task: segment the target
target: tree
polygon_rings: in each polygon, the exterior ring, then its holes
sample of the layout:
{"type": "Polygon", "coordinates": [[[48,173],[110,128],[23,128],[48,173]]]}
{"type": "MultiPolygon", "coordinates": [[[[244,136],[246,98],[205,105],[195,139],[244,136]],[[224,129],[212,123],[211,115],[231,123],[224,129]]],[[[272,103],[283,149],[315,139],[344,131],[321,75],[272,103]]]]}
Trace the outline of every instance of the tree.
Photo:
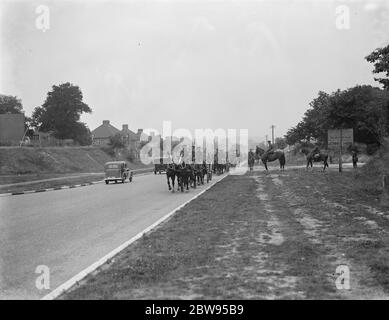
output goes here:
{"type": "Polygon", "coordinates": [[[275,145],[277,149],[283,149],[287,147],[286,139],[285,138],[277,137],[275,140],[275,145]]]}
{"type": "Polygon", "coordinates": [[[32,118],[30,117],[25,117],[25,136],[31,138],[33,136],[34,132],[32,122],[32,118]]]}
{"type": "Polygon", "coordinates": [[[125,147],[125,144],[123,140],[123,136],[119,133],[117,133],[113,136],[109,137],[109,142],[108,144],[114,149],[121,149],[125,147]]]}
{"type": "Polygon", "coordinates": [[[385,89],[389,90],[389,45],[387,45],[387,46],[383,48],[379,48],[375,50],[369,55],[365,58],[367,61],[374,64],[374,68],[373,73],[377,74],[380,73],[384,73],[386,77],[387,78],[374,78],[374,79],[382,84],[383,84],[384,88],[385,89]]]}
{"type": "Polygon", "coordinates": [[[327,133],[328,129],[348,128],[353,128],[355,141],[370,144],[374,143],[380,145],[384,136],[389,132],[389,119],[388,115],[389,101],[389,92],[383,89],[366,86],[358,86],[345,90],[338,90],[330,94],[322,92],[310,103],[310,108],[306,111],[302,120],[294,127],[289,130],[285,136],[286,142],[292,144],[304,142],[308,142],[312,139],[317,140],[318,144],[325,146],[327,143],[327,133]]]}
{"type": "Polygon", "coordinates": [[[83,97],[82,93],[78,86],[69,83],[65,83],[58,86],[54,85],[48,94],[44,104],[40,107],[36,107],[32,115],[33,122],[35,127],[44,132],[52,131],[55,137],[61,139],[72,139],[82,145],[90,144],[91,139],[89,130],[85,124],[79,121],[82,113],[91,113],[92,111],[90,107],[82,101],[83,97]]]}
{"type": "Polygon", "coordinates": [[[21,114],[23,109],[21,100],[19,99],[15,96],[4,95],[0,95],[0,114],[10,113],[15,114],[21,114]]]}

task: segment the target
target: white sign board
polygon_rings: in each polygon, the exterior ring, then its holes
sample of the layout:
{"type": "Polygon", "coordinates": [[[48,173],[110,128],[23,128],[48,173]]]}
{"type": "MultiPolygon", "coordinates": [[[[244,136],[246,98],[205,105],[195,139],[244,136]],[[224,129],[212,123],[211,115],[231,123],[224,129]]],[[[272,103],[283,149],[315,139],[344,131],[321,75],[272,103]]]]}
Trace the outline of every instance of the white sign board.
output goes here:
{"type": "Polygon", "coordinates": [[[328,130],[328,149],[333,150],[340,150],[340,146],[342,142],[342,149],[347,149],[347,147],[353,144],[354,140],[353,133],[353,129],[335,129],[333,130],[328,130]]]}

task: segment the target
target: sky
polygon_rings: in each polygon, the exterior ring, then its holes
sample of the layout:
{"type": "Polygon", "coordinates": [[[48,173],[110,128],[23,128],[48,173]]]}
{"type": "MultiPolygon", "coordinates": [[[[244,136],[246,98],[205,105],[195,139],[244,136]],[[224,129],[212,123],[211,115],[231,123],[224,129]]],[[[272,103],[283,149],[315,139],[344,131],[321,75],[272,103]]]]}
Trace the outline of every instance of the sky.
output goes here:
{"type": "Polygon", "coordinates": [[[139,128],[154,128],[161,131],[163,120],[171,121],[173,129],[186,128],[190,130],[206,128],[248,129],[250,136],[263,141],[271,132],[270,126],[275,125],[275,137],[283,136],[289,128],[297,124],[319,91],[330,92],[360,84],[380,85],[374,81],[373,66],[363,58],[375,49],[389,44],[389,1],[272,1],[268,0],[158,1],[0,1],[0,93],[21,98],[26,115],[30,115],[35,107],[42,105],[53,85],[70,82],[80,87],[86,102],[94,111],[81,117],[92,131],[106,119],[118,128],[127,123],[134,132],[139,128]],[[49,11],[49,28],[43,32],[40,5],[46,5],[49,11]],[[349,20],[343,20],[344,9],[349,8],[349,20]]]}

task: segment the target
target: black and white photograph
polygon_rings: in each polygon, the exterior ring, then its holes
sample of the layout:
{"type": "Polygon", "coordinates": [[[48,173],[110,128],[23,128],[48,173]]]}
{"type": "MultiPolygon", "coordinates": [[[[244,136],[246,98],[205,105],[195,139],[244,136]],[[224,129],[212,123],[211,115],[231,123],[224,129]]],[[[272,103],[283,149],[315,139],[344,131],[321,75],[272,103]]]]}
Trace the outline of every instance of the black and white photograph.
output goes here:
{"type": "Polygon", "coordinates": [[[135,300],[132,310],[141,318],[234,317],[241,319],[249,312],[247,303],[269,300],[389,300],[389,0],[15,0],[0,0],[0,300],[135,300]]]}

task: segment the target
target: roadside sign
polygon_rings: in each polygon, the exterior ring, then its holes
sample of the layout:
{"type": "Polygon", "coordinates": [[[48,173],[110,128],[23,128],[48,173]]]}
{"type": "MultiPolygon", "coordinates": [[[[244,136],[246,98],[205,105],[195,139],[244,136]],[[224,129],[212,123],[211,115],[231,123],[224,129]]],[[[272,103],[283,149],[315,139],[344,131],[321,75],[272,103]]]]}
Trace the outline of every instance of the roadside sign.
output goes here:
{"type": "Polygon", "coordinates": [[[339,172],[342,172],[342,154],[344,149],[347,149],[348,146],[352,145],[354,141],[353,134],[353,129],[335,129],[333,130],[328,130],[328,149],[334,151],[339,152],[339,172]]]}
{"type": "Polygon", "coordinates": [[[331,150],[336,151],[340,151],[340,147],[342,147],[342,149],[347,149],[348,146],[352,145],[354,141],[353,134],[353,129],[336,129],[334,130],[328,130],[328,149],[331,150]]]}

